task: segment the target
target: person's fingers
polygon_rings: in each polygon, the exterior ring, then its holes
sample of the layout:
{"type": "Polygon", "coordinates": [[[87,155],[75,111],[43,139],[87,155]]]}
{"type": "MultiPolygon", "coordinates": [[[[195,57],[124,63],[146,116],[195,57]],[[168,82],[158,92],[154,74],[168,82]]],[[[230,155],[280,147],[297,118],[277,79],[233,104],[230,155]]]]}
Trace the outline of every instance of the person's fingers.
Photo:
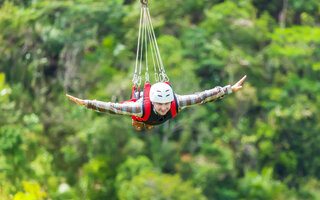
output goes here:
{"type": "Polygon", "coordinates": [[[76,102],[77,98],[74,97],[70,95],[66,95],[69,99],[76,102]]]}
{"type": "Polygon", "coordinates": [[[85,104],[84,101],[85,100],[79,99],[70,95],[66,94],[66,95],[70,100],[75,102],[76,103],[80,105],[84,105],[85,104]]]}
{"type": "Polygon", "coordinates": [[[232,89],[232,91],[238,91],[243,88],[242,87],[242,86],[233,86],[232,89]]]}
{"type": "Polygon", "coordinates": [[[246,74],[244,77],[237,82],[237,85],[241,85],[247,77],[246,74]]]}
{"type": "Polygon", "coordinates": [[[70,95],[66,94],[67,98],[70,98],[68,99],[73,100],[74,97],[70,95]]]}

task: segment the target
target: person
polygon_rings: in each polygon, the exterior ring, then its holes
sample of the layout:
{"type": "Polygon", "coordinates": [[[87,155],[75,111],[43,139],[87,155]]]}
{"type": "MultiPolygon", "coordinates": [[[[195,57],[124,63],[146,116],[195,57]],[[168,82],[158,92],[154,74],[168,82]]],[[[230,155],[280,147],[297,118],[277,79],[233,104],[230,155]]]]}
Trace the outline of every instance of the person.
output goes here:
{"type": "Polygon", "coordinates": [[[242,84],[247,77],[246,75],[232,86],[228,85],[223,87],[218,86],[212,89],[189,95],[179,95],[174,93],[170,85],[162,82],[152,85],[148,94],[144,91],[145,95],[135,101],[120,103],[105,102],[94,100],[85,100],[74,97],[68,94],[65,95],[72,101],[78,104],[100,112],[107,112],[111,114],[128,115],[133,116],[132,124],[135,129],[141,131],[145,125],[146,130],[151,130],[154,126],[162,123],[174,117],[178,112],[187,107],[194,105],[204,104],[205,103],[215,101],[216,99],[224,97],[224,95],[241,90],[242,88],[242,84]],[[148,107],[148,101],[150,105],[148,107]]]}

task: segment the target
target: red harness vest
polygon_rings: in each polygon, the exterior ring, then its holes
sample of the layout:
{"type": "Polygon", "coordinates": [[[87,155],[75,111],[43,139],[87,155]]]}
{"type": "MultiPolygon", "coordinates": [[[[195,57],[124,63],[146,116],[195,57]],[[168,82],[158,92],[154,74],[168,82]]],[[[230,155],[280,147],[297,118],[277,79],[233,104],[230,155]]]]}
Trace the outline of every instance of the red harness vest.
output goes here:
{"type": "MultiPolygon", "coordinates": [[[[132,119],[142,122],[144,122],[148,121],[149,118],[152,111],[151,108],[150,94],[150,90],[151,86],[150,83],[146,83],[144,87],[143,102],[143,115],[142,117],[132,116],[131,115],[132,119]]],[[[176,108],[177,103],[175,97],[171,104],[170,110],[172,118],[176,116],[177,114],[177,106],[176,108]]],[[[139,97],[137,97],[135,96],[135,92],[140,90],[135,88],[137,87],[133,86],[132,94],[131,95],[131,99],[124,102],[136,102],[139,97]]],[[[169,85],[168,81],[167,83],[166,81],[165,83],[169,85]]],[[[123,101],[122,103],[124,103],[123,101]]]]}

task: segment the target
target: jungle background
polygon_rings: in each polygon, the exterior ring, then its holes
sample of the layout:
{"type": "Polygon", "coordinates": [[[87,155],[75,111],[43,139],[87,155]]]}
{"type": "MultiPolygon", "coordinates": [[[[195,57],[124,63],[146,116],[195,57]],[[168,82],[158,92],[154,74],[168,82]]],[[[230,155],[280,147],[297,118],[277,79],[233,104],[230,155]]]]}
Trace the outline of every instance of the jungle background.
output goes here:
{"type": "Polygon", "coordinates": [[[185,109],[174,119],[149,131],[136,132],[132,127],[130,117],[95,112],[79,106],[67,99],[65,93],[81,98],[117,102],[128,99],[131,91],[136,51],[141,3],[137,0],[83,0],[65,1],[43,0],[0,0],[0,199],[29,200],[51,199],[56,200],[74,199],[97,200],[169,199],[176,200],[271,200],[320,199],[320,27],[320,1],[313,0],[149,0],[150,12],[164,66],[176,93],[189,94],[218,86],[233,84],[246,74],[248,76],[241,91],[227,96],[214,102],[185,109]]]}

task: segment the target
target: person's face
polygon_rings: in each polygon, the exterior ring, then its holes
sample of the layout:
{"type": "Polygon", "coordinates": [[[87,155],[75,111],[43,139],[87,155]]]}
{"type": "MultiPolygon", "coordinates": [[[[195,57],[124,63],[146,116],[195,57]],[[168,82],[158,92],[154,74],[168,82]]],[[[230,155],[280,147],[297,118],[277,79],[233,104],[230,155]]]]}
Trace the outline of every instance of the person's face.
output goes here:
{"type": "Polygon", "coordinates": [[[152,103],[154,107],[154,108],[158,114],[163,115],[164,115],[169,111],[171,106],[171,102],[167,103],[158,103],[152,102],[152,103]]]}

